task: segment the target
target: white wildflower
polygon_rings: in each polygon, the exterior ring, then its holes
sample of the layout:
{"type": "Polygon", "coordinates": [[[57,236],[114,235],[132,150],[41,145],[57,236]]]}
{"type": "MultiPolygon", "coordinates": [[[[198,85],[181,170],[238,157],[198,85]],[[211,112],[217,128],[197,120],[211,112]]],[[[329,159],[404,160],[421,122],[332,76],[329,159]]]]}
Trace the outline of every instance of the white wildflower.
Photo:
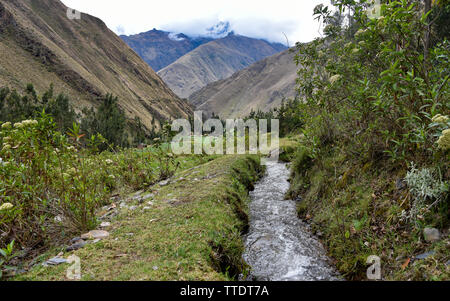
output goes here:
{"type": "Polygon", "coordinates": [[[346,44],[345,47],[345,48],[349,48],[353,46],[353,42],[350,42],[346,44]]]}
{"type": "Polygon", "coordinates": [[[437,143],[438,143],[439,147],[440,148],[444,150],[449,150],[450,148],[450,129],[449,129],[442,131],[442,135],[439,139],[437,143]]]}
{"type": "Polygon", "coordinates": [[[0,206],[0,211],[12,209],[14,206],[10,203],[5,203],[0,206]]]}
{"type": "Polygon", "coordinates": [[[2,150],[5,151],[11,149],[11,145],[7,143],[4,143],[3,146],[2,150]]]}
{"type": "Polygon", "coordinates": [[[366,34],[366,30],[362,29],[360,29],[355,33],[355,37],[358,37],[364,34],[365,32],[366,34]]]}
{"type": "Polygon", "coordinates": [[[329,80],[331,84],[334,84],[341,79],[341,75],[337,74],[335,75],[332,76],[332,78],[331,76],[329,80]]]}
{"type": "Polygon", "coordinates": [[[19,122],[20,123],[15,123],[14,125],[14,129],[15,128],[19,129],[24,127],[23,123],[19,122]]]}
{"type": "Polygon", "coordinates": [[[449,118],[448,116],[444,116],[440,114],[437,114],[437,115],[433,117],[432,122],[435,123],[447,123],[448,120],[449,122],[449,118]]]}
{"type": "Polygon", "coordinates": [[[11,122],[7,122],[1,125],[2,129],[6,129],[11,128],[11,122]]]}

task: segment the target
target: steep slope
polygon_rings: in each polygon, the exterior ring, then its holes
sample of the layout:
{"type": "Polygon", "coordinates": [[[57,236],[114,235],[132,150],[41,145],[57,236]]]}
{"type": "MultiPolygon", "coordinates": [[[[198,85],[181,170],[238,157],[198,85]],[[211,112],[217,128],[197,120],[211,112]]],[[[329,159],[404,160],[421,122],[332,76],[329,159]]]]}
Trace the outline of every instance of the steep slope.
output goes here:
{"type": "Polygon", "coordinates": [[[146,62],[156,71],[158,71],[174,62],[182,56],[198,47],[213,40],[213,38],[202,38],[204,37],[192,38],[182,34],[175,34],[154,29],[153,30],[143,33],[128,36],[122,35],[121,38],[146,62]]]}
{"type": "Polygon", "coordinates": [[[297,73],[297,68],[294,62],[294,54],[289,49],[283,52],[260,61],[226,79],[212,83],[190,96],[189,100],[198,110],[202,110],[210,114],[213,112],[223,118],[231,118],[247,116],[252,110],[256,111],[258,110],[267,111],[280,105],[283,98],[293,98],[297,95],[295,90],[297,73]]]}
{"type": "Polygon", "coordinates": [[[0,0],[0,86],[7,86],[22,90],[27,83],[33,83],[38,92],[44,92],[52,82],[55,86],[55,91],[69,95],[75,108],[80,109],[86,106],[94,106],[98,103],[97,99],[101,94],[111,93],[118,96],[120,100],[119,104],[130,118],[139,117],[147,129],[159,126],[161,120],[184,116],[191,111],[190,107],[176,96],[162,81],[149,66],[99,19],[85,14],[81,14],[81,19],[70,20],[67,16],[67,7],[58,0],[0,0]]]}
{"type": "Polygon", "coordinates": [[[227,37],[210,42],[199,47],[182,57],[175,62],[158,72],[158,73],[167,85],[180,97],[186,98],[208,84],[228,77],[237,71],[241,70],[255,62],[277,53],[286,49],[286,47],[280,44],[273,44],[266,41],[241,36],[231,33],[227,37]]]}

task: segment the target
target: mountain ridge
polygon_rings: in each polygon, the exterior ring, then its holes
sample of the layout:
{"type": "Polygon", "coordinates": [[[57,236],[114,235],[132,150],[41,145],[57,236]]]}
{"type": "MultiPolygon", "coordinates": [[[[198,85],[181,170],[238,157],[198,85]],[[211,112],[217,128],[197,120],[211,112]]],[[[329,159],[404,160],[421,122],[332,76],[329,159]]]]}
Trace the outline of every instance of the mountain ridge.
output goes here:
{"type": "Polygon", "coordinates": [[[251,38],[230,33],[224,38],[215,40],[202,45],[183,56],[173,63],[157,72],[167,85],[181,98],[187,98],[192,94],[210,83],[227,78],[237,71],[241,70],[258,61],[287,49],[284,45],[277,43],[271,43],[265,40],[251,38]]]}
{"type": "Polygon", "coordinates": [[[154,29],[149,31],[133,35],[123,35],[119,36],[148,64],[152,67],[152,69],[156,72],[169,65],[184,55],[200,46],[213,40],[215,40],[211,37],[191,37],[182,33],[175,33],[154,29]]]}
{"type": "Polygon", "coordinates": [[[62,92],[68,95],[72,101],[72,105],[79,111],[84,107],[97,106],[99,96],[109,93],[119,96],[119,104],[130,119],[139,117],[146,129],[158,128],[163,120],[188,116],[191,111],[190,106],[176,96],[146,63],[99,19],[83,13],[80,20],[71,20],[66,16],[67,8],[60,0],[43,0],[39,1],[25,0],[0,0],[0,86],[8,86],[19,90],[24,88],[28,83],[33,83],[38,91],[43,92],[53,83],[56,91],[62,92]]]}
{"type": "Polygon", "coordinates": [[[251,111],[266,111],[278,107],[284,98],[292,98],[296,97],[296,89],[297,67],[294,61],[294,54],[289,49],[257,62],[246,68],[233,74],[231,77],[215,82],[209,84],[189,97],[189,102],[199,110],[204,111],[208,117],[213,113],[223,118],[238,118],[248,116],[251,111]]]}

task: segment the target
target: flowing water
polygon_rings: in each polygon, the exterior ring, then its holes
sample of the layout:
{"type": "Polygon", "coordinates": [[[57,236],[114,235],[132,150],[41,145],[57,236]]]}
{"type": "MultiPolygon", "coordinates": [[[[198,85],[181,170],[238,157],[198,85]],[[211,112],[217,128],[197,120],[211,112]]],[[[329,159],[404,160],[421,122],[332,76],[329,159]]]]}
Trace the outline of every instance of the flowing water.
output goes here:
{"type": "Polygon", "coordinates": [[[285,163],[268,162],[266,176],[255,186],[255,190],[251,193],[250,216],[250,230],[245,239],[246,252],[244,254],[244,259],[252,268],[250,279],[266,281],[302,281],[325,280],[340,280],[339,276],[330,264],[323,247],[316,237],[310,232],[309,227],[297,217],[296,202],[283,199],[289,188],[289,171],[285,163]]]}

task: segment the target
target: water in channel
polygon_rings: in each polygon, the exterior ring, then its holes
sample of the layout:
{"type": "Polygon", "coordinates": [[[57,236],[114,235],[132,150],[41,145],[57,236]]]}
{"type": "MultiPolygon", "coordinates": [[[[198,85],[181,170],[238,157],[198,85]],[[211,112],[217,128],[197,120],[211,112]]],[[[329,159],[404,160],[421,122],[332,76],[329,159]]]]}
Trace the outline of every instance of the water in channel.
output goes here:
{"type": "Polygon", "coordinates": [[[330,264],[323,247],[319,241],[310,231],[308,226],[297,217],[295,201],[284,200],[285,195],[289,188],[289,171],[285,163],[268,162],[266,175],[255,185],[255,189],[251,194],[250,215],[250,229],[245,239],[246,250],[244,254],[244,259],[251,267],[250,279],[264,281],[293,281],[340,280],[339,275],[330,264]]]}

